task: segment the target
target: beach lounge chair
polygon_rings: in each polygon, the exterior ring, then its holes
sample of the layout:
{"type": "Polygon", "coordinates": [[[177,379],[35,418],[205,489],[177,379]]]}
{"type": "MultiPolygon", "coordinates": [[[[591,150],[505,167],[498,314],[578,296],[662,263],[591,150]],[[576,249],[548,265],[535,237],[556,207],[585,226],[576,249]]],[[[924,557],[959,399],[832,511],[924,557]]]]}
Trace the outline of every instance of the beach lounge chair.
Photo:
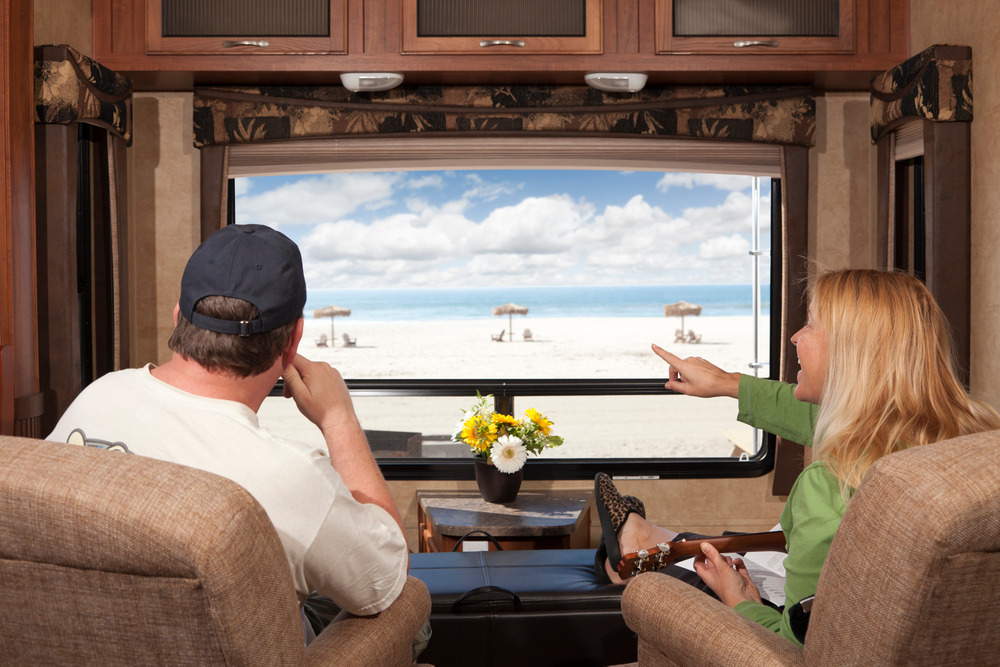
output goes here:
{"type": "Polygon", "coordinates": [[[325,333],[320,335],[318,339],[316,339],[316,345],[319,347],[328,347],[328,337],[325,333]]]}
{"type": "Polygon", "coordinates": [[[687,343],[700,343],[702,336],[700,335],[696,335],[693,330],[689,330],[687,338],[687,343]]]}
{"type": "Polygon", "coordinates": [[[493,341],[502,342],[505,334],[506,330],[502,330],[499,335],[491,335],[491,338],[493,341]]]}
{"type": "Polygon", "coordinates": [[[343,333],[343,339],[345,347],[356,347],[356,339],[351,339],[347,333],[343,333]]]}
{"type": "Polygon", "coordinates": [[[533,340],[533,336],[531,330],[526,328],[523,333],[523,338],[526,342],[527,341],[533,340]]]}
{"type": "Polygon", "coordinates": [[[677,329],[675,332],[675,338],[674,343],[682,343],[686,342],[686,338],[682,329],[677,329]]]}

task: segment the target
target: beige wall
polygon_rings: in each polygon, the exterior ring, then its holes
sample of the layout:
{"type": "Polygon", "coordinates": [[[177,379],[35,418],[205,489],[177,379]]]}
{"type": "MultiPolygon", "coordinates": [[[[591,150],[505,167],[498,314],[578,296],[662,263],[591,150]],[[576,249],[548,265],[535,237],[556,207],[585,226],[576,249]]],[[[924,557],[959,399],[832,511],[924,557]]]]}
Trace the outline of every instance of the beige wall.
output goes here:
{"type": "Polygon", "coordinates": [[[873,198],[873,185],[869,167],[872,150],[868,132],[869,94],[860,93],[829,93],[817,99],[817,122],[816,143],[810,154],[809,256],[814,269],[870,268],[875,265],[874,227],[869,203],[873,198]]]}
{"type": "Polygon", "coordinates": [[[953,0],[949,2],[934,0],[910,0],[911,20],[911,53],[915,54],[935,44],[971,45],[973,54],[974,119],[971,126],[972,218],[972,258],[971,389],[973,394],[1000,409],[1000,314],[1000,215],[1000,86],[1000,45],[995,37],[1000,33],[1000,14],[995,3],[982,0],[953,0]]]}
{"type": "Polygon", "coordinates": [[[33,0],[34,33],[33,40],[34,45],[57,44],[65,44],[73,47],[82,54],[90,56],[92,52],[91,7],[89,0],[33,0]]]}
{"type": "Polygon", "coordinates": [[[164,361],[170,357],[166,342],[173,328],[173,309],[179,297],[181,275],[188,258],[200,242],[199,182],[200,168],[198,151],[192,145],[192,93],[137,93],[134,97],[134,138],[131,152],[129,212],[131,224],[133,304],[132,365],[164,361]]]}

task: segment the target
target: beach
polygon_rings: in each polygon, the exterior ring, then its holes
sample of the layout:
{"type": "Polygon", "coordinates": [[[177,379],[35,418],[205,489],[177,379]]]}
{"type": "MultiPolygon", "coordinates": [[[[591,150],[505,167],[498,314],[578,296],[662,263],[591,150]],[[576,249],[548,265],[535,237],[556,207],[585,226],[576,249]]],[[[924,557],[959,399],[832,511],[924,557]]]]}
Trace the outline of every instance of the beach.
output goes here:
{"type": "MultiPolygon", "coordinates": [[[[752,373],[753,321],[749,315],[685,317],[685,328],[701,336],[700,343],[674,343],[679,318],[629,317],[527,317],[515,315],[480,319],[386,322],[341,317],[334,320],[332,338],[330,318],[307,318],[300,353],[313,360],[326,361],[338,369],[345,378],[500,378],[523,379],[546,378],[666,378],[667,365],[649,349],[653,342],[681,357],[700,356],[727,370],[752,373]],[[323,333],[334,343],[323,347],[316,344],[323,333]],[[356,341],[356,346],[344,346],[343,333],[356,341]],[[524,329],[531,329],[531,340],[524,340],[524,329]],[[503,342],[492,340],[504,329],[503,342]]],[[[702,399],[664,394],[645,396],[519,397],[514,404],[518,415],[531,406],[546,414],[566,441],[562,447],[546,450],[542,456],[558,458],[625,457],[727,457],[752,448],[752,430],[735,421],[737,409],[734,398],[702,399]]],[[[412,397],[354,396],[355,407],[364,428],[422,433],[425,440],[424,456],[465,456],[467,447],[448,443],[447,439],[475,397],[412,397]]],[[[285,436],[323,443],[319,431],[300,416],[291,400],[269,398],[259,413],[262,425],[285,436]]],[[[759,328],[762,349],[766,351],[767,318],[762,318],[759,328]]]]}

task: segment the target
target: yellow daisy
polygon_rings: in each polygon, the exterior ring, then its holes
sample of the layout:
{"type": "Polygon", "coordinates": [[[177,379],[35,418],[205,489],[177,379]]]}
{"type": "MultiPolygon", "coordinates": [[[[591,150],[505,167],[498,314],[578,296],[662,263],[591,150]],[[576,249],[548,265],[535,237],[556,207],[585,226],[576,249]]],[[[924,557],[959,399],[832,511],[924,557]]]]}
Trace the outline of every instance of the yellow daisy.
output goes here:
{"type": "Polygon", "coordinates": [[[552,428],[552,422],[545,417],[544,415],[533,408],[530,408],[526,410],[525,414],[532,422],[536,424],[540,431],[546,436],[551,434],[552,428]]]}

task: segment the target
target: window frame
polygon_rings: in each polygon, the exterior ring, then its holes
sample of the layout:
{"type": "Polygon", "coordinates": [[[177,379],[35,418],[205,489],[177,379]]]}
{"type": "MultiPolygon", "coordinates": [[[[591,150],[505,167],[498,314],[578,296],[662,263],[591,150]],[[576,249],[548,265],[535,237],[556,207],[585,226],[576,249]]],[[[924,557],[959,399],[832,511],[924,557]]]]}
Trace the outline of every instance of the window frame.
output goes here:
{"type": "MultiPolygon", "coordinates": [[[[636,169],[693,173],[723,173],[772,177],[770,316],[770,377],[776,380],[780,372],[784,296],[782,272],[788,258],[783,256],[783,230],[780,185],[784,160],[781,145],[610,137],[594,138],[362,138],[228,146],[226,158],[228,185],[224,218],[230,223],[236,219],[234,177],[363,171],[431,170],[436,169],[579,168],[582,160],[592,169],[636,169]]],[[[467,380],[463,379],[344,379],[353,396],[475,396],[477,391],[506,401],[528,396],[639,395],[672,394],[663,388],[665,378],[467,380]]],[[[775,467],[776,439],[764,431],[760,449],[754,457],[726,458],[528,459],[526,474],[534,480],[590,480],[598,472],[636,479],[759,477],[768,473],[775,467]]],[[[473,480],[475,474],[466,457],[422,459],[381,458],[377,461],[387,480],[473,480]]],[[[280,379],[270,395],[281,396],[283,387],[280,379]]]]}

